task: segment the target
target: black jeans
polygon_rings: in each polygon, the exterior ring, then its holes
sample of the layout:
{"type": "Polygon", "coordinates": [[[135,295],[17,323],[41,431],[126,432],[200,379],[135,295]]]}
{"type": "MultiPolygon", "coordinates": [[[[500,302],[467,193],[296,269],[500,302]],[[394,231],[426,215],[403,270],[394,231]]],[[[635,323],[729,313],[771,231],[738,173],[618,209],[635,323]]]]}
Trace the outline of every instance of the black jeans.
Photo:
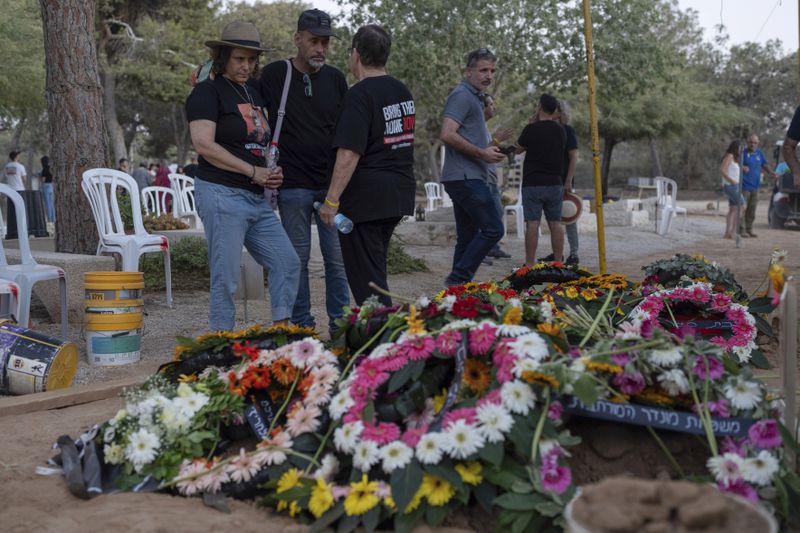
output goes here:
{"type": "Polygon", "coordinates": [[[393,217],[385,219],[356,223],[351,233],[339,235],[341,250],[349,286],[352,292],[356,305],[362,305],[363,301],[373,294],[377,294],[380,302],[387,306],[392,306],[392,299],[375,291],[369,287],[369,283],[373,282],[381,288],[388,290],[387,275],[387,259],[389,243],[394,230],[402,217],[393,217]]]}

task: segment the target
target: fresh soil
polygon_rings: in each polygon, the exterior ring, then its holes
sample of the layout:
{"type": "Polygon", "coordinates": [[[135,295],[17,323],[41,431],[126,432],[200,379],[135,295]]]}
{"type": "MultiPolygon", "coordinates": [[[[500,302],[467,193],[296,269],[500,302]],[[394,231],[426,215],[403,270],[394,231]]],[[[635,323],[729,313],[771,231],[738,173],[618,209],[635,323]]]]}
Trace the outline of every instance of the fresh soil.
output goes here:
{"type": "MultiPolygon", "coordinates": [[[[12,532],[47,531],[77,533],[88,528],[100,531],[119,529],[134,531],[234,531],[238,533],[306,530],[294,521],[246,503],[230,501],[230,516],[204,506],[199,499],[187,499],[158,494],[126,494],[104,495],[89,501],[80,501],[69,494],[62,478],[38,476],[33,470],[53,455],[50,446],[62,434],[78,435],[84,428],[112,417],[121,404],[116,398],[68,408],[0,417],[0,530],[12,532]]],[[[700,254],[731,269],[746,291],[765,290],[764,278],[772,249],[781,248],[790,252],[786,262],[787,274],[800,274],[800,226],[779,230],[766,227],[766,203],[762,201],[755,230],[759,238],[744,240],[740,249],[731,240],[723,240],[724,217],[705,210],[705,203],[690,211],[686,232],[680,231],[681,221],[666,237],[657,236],[650,227],[608,227],[605,233],[607,270],[628,275],[634,282],[642,280],[641,266],[676,253],[700,254]]],[[[141,362],[123,367],[91,367],[82,360],[75,384],[102,382],[118,378],[149,375],[162,363],[171,359],[177,335],[195,335],[205,330],[208,304],[207,292],[176,292],[174,309],[167,309],[163,293],[149,293],[145,299],[146,313],[141,362]]],[[[640,435],[638,430],[614,425],[613,436],[604,436],[603,448],[625,449],[617,460],[582,452],[574,457],[577,478],[585,482],[624,472],[645,477],[674,474],[649,435],[640,435]]],[[[390,276],[390,288],[395,294],[413,297],[441,290],[452,261],[452,245],[439,246],[406,246],[408,254],[425,259],[431,271],[390,276]]],[[[524,242],[508,235],[501,246],[513,256],[481,267],[475,279],[500,279],[524,261],[524,242]]],[[[313,255],[310,265],[312,308],[320,331],[327,331],[321,260],[313,255]]],[[[595,235],[581,234],[581,265],[598,272],[597,243],[595,235]]],[[[271,322],[266,301],[249,302],[249,324],[271,322]]],[[[59,326],[41,318],[34,323],[36,329],[56,336],[59,326]]],[[[690,465],[700,460],[692,453],[682,455],[673,445],[670,449],[690,465]]],[[[79,327],[73,326],[71,339],[84,349],[79,327]]],[[[541,240],[540,257],[551,252],[547,234],[541,240]]],[[[237,303],[238,326],[244,326],[242,305],[237,303]]],[[[591,443],[597,430],[588,429],[587,442],[591,443]]]]}

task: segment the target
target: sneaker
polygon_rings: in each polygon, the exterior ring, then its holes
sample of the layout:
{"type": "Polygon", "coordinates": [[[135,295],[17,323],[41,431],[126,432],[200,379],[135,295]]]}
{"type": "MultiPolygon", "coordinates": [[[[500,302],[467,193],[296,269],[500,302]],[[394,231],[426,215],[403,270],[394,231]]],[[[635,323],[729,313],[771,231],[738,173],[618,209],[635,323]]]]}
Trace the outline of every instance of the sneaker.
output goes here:
{"type": "Polygon", "coordinates": [[[742,238],[749,238],[750,236],[750,235],[744,232],[743,232],[738,235],[742,238]]]}
{"type": "Polygon", "coordinates": [[[538,261],[543,262],[550,262],[555,261],[555,258],[553,253],[550,254],[542,258],[539,258],[538,261]]]}
{"type": "Polygon", "coordinates": [[[487,266],[491,266],[493,265],[493,261],[487,257],[484,257],[481,263],[487,265],[487,266]]]}
{"type": "Polygon", "coordinates": [[[748,236],[752,238],[756,238],[757,236],[756,234],[751,231],[749,231],[748,234],[748,236]]]}
{"type": "Polygon", "coordinates": [[[579,265],[579,257],[575,254],[571,254],[567,257],[566,262],[567,265],[572,265],[576,266],[579,265]]]}
{"type": "Polygon", "coordinates": [[[501,258],[511,258],[511,255],[498,247],[498,248],[491,250],[487,255],[491,257],[500,259],[501,258]]]}

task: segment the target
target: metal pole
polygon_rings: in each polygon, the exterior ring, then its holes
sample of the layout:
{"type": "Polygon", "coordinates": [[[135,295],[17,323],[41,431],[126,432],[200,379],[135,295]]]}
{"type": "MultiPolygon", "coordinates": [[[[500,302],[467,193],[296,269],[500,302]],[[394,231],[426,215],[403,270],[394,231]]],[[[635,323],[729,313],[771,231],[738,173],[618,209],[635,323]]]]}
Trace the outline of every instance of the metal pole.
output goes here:
{"type": "Polygon", "coordinates": [[[590,117],[591,142],[594,177],[595,203],[597,226],[598,251],[600,274],[606,274],[606,263],[603,208],[598,124],[596,105],[595,74],[592,38],[592,27],[589,0],[583,0],[583,7],[584,27],[587,63],[588,94],[590,117]]]}
{"type": "MultiPolygon", "coordinates": [[[[796,380],[797,372],[798,323],[797,316],[797,288],[790,276],[786,281],[779,306],[780,329],[779,352],[783,374],[783,388],[785,405],[784,418],[786,426],[794,437],[797,438],[797,398],[796,394],[797,384],[796,380]]],[[[787,444],[787,456],[793,466],[796,461],[796,456],[787,444]]]]}

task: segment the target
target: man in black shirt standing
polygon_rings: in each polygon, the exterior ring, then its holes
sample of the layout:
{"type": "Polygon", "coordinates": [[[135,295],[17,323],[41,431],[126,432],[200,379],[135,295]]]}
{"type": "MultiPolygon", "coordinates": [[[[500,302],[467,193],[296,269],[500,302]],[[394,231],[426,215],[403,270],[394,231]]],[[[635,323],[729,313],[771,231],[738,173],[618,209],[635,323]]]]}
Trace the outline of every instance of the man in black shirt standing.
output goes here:
{"type": "MultiPolygon", "coordinates": [[[[389,242],[395,227],[404,215],[411,215],[414,210],[415,182],[413,171],[413,154],[415,107],[411,93],[403,83],[386,74],[385,68],[392,40],[383,28],[377,25],[367,25],[359,29],[353,38],[349,62],[350,69],[359,81],[346,93],[342,106],[342,112],[336,127],[333,144],[337,152],[331,183],[320,211],[323,221],[331,226],[339,210],[355,223],[351,233],[339,236],[348,281],[357,305],[376,292],[368,286],[371,282],[388,291],[386,265],[389,242]]],[[[384,305],[391,305],[391,300],[386,294],[377,294],[384,305]]]]}
{"type": "Polygon", "coordinates": [[[526,152],[523,167],[523,179],[522,194],[524,218],[526,222],[526,234],[525,243],[527,264],[534,264],[536,260],[536,250],[538,246],[538,232],[543,210],[549,227],[553,254],[556,261],[563,261],[564,231],[561,221],[561,214],[564,186],[562,180],[564,155],[566,144],[566,135],[564,129],[558,122],[558,100],[551,95],[543,94],[540,99],[535,120],[524,128],[517,142],[517,153],[526,152]]]}
{"type": "Polygon", "coordinates": [[[282,223],[301,261],[300,283],[291,318],[292,322],[304,326],[315,327],[315,320],[311,313],[308,267],[311,245],[311,218],[316,217],[318,235],[325,268],[326,302],[330,331],[334,329],[334,320],[342,316],[344,307],[349,304],[349,294],[337,230],[322,223],[313,206],[315,202],[323,203],[328,186],[333,153],[330,149],[333,132],[347,86],[345,77],[339,70],[325,63],[332,32],[330,15],[314,8],[300,14],[294,40],[297,52],[293,58],[274,62],[264,67],[261,78],[261,89],[268,108],[268,119],[271,130],[275,131],[287,72],[291,72],[291,80],[285,106],[285,114],[279,136],[279,164],[283,168],[284,178],[278,200],[282,223]]]}

